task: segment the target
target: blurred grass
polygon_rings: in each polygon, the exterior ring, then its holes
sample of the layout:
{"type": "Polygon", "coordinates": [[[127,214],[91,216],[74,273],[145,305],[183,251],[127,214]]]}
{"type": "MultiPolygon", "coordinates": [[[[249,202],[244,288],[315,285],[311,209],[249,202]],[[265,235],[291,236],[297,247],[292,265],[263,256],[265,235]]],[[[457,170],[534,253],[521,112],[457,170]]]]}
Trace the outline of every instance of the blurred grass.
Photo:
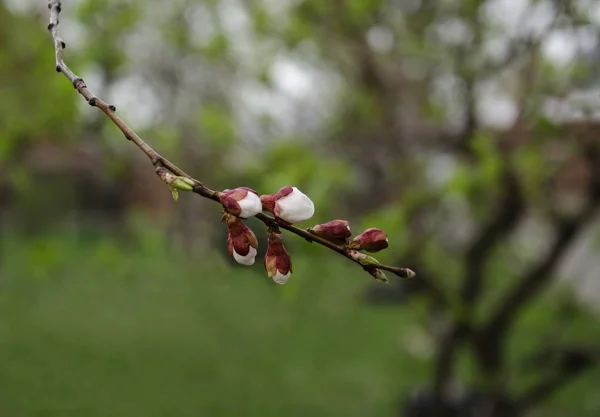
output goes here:
{"type": "Polygon", "coordinates": [[[418,380],[425,377],[423,362],[404,352],[404,333],[411,323],[403,309],[376,309],[359,304],[359,294],[369,280],[360,270],[330,254],[295,259],[295,275],[286,287],[276,287],[268,281],[260,263],[249,269],[231,268],[219,254],[197,254],[192,261],[166,247],[160,239],[147,238],[136,244],[126,244],[107,237],[87,239],[63,233],[32,239],[4,234],[2,241],[2,256],[0,300],[0,396],[0,415],[9,417],[30,416],[189,416],[208,415],[231,416],[259,414],[265,416],[393,415],[398,392],[413,388],[418,380]]]}

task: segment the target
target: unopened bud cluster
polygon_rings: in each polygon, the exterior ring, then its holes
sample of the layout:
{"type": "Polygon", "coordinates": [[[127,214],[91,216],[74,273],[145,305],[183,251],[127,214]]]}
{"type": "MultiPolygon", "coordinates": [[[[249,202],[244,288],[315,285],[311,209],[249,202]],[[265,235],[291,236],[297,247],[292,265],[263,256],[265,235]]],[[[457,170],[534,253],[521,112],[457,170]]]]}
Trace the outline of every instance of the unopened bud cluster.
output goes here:
{"type": "MultiPolygon", "coordinates": [[[[219,193],[219,198],[225,210],[223,221],[227,223],[228,231],[228,247],[230,255],[239,263],[243,265],[254,265],[258,244],[256,237],[250,228],[244,224],[243,220],[265,211],[271,212],[277,220],[290,224],[310,219],[313,215],[315,210],[313,202],[296,187],[286,186],[273,194],[259,196],[257,192],[247,187],[240,187],[219,193]]],[[[265,268],[269,277],[276,283],[285,284],[292,274],[292,259],[284,247],[282,235],[277,227],[269,227],[265,263],[265,268]]]]}
{"type": "MultiPolygon", "coordinates": [[[[315,214],[315,208],[312,200],[297,188],[287,185],[275,193],[259,196],[255,190],[245,187],[230,189],[217,193],[218,198],[225,209],[222,220],[227,225],[228,231],[227,245],[229,253],[239,264],[249,266],[254,264],[258,249],[258,243],[255,233],[242,221],[266,211],[271,213],[280,225],[292,224],[308,220],[315,214]]],[[[337,219],[323,224],[319,224],[306,229],[312,235],[342,247],[340,251],[359,264],[377,280],[388,282],[380,267],[384,267],[376,259],[361,252],[378,252],[388,247],[388,239],[385,232],[376,228],[369,228],[353,238],[349,223],[345,220],[337,219]]],[[[268,275],[275,283],[285,284],[292,274],[292,259],[284,246],[282,234],[276,224],[269,224],[267,239],[267,248],[264,263],[268,275]]],[[[178,190],[192,191],[197,184],[189,178],[178,176],[159,166],[157,173],[163,181],[171,187],[175,199],[178,190]]],[[[385,267],[400,276],[407,278],[414,276],[413,272],[407,269],[398,269],[399,273],[390,267],[385,267]]]]}
{"type": "MultiPolygon", "coordinates": [[[[360,234],[351,239],[352,233],[348,221],[338,219],[326,223],[313,226],[306,230],[312,234],[336,244],[344,247],[349,257],[359,264],[373,276],[377,281],[387,282],[388,280],[384,273],[380,268],[382,265],[374,258],[359,251],[363,251],[372,253],[378,252],[388,247],[388,238],[385,232],[376,228],[368,228],[360,234]]],[[[399,269],[391,271],[404,278],[411,278],[415,275],[410,269],[399,269]]]]}

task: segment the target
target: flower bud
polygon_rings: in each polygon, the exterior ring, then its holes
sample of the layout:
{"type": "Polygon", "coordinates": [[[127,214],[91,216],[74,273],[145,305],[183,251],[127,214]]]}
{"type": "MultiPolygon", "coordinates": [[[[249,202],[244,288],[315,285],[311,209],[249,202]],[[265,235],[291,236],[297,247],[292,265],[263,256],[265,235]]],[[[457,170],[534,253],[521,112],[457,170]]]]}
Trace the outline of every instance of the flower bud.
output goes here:
{"type": "Polygon", "coordinates": [[[224,215],[224,219],[227,223],[228,229],[228,250],[230,255],[240,264],[249,266],[254,264],[257,252],[258,242],[256,237],[252,230],[247,226],[238,218],[229,214],[224,215]]]}
{"type": "Polygon", "coordinates": [[[232,190],[225,190],[220,194],[220,198],[223,205],[228,212],[242,218],[246,218],[254,216],[263,210],[261,201],[256,191],[246,187],[239,187],[232,190]]]}
{"type": "Polygon", "coordinates": [[[384,249],[388,247],[388,240],[387,236],[385,232],[379,229],[375,228],[368,228],[364,232],[357,236],[349,243],[348,247],[352,249],[359,250],[364,250],[368,252],[377,252],[384,249]]]}
{"type": "Polygon", "coordinates": [[[308,229],[309,232],[337,244],[342,244],[346,243],[351,235],[351,231],[347,220],[334,220],[327,223],[317,225],[312,227],[308,229]]]}
{"type": "Polygon", "coordinates": [[[177,176],[162,167],[158,167],[156,171],[162,181],[169,185],[174,189],[186,191],[193,191],[194,181],[189,178],[185,177],[177,176]]]}
{"type": "Polygon", "coordinates": [[[269,277],[271,277],[276,284],[285,284],[291,275],[292,271],[292,262],[290,256],[283,245],[282,236],[278,230],[274,230],[270,229],[268,235],[268,243],[267,252],[265,258],[265,268],[269,277]]]}
{"type": "Polygon", "coordinates": [[[402,278],[409,279],[413,278],[416,276],[415,272],[408,268],[392,268],[394,269],[390,269],[393,273],[402,278]]]}
{"type": "Polygon", "coordinates": [[[315,211],[313,202],[303,193],[297,187],[285,186],[276,193],[268,195],[264,195],[260,197],[262,203],[263,209],[272,212],[276,218],[281,219],[289,223],[295,223],[310,219],[313,215],[315,211]]]}
{"type": "Polygon", "coordinates": [[[350,250],[349,253],[352,259],[360,264],[360,265],[365,266],[379,266],[380,264],[378,260],[370,256],[355,250],[350,250]]]}
{"type": "Polygon", "coordinates": [[[386,283],[390,282],[384,272],[377,268],[373,269],[369,270],[369,272],[375,280],[386,283]]]}

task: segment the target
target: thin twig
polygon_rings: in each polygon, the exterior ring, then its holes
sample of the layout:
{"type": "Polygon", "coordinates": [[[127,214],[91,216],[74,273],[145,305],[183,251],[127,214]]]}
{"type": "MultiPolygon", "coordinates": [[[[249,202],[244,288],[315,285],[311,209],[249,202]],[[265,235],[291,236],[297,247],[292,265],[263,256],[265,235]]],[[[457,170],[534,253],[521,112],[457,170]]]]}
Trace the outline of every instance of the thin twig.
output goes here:
{"type": "MultiPolygon", "coordinates": [[[[220,203],[219,192],[206,187],[202,182],[190,176],[180,168],[159,154],[128,126],[116,113],[116,107],[96,96],[88,87],[82,78],[73,73],[64,61],[63,51],[67,46],[58,33],[59,17],[61,10],[61,0],[48,0],[48,6],[50,14],[48,29],[54,42],[55,58],[55,65],[56,71],[63,74],[72,84],[81,96],[93,107],[99,108],[125,136],[129,140],[133,142],[141,151],[145,153],[156,168],[166,168],[175,175],[188,178],[194,182],[193,192],[201,196],[220,203]]],[[[362,266],[367,272],[376,267],[371,265],[362,265],[350,256],[346,247],[338,245],[318,236],[314,235],[307,231],[262,213],[255,216],[269,227],[275,225],[311,242],[315,242],[332,250],[362,266]]],[[[400,268],[384,265],[377,265],[376,268],[392,272],[403,278],[409,278],[414,276],[414,272],[407,268],[400,268]]]]}

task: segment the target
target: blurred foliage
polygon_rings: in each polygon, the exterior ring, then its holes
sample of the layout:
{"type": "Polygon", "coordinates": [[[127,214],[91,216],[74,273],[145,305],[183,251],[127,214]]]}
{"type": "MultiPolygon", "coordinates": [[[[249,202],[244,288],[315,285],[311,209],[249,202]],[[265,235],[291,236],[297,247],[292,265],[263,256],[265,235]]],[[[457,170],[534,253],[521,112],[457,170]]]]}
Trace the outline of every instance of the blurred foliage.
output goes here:
{"type": "Polygon", "coordinates": [[[57,77],[46,78],[48,67],[52,67],[52,49],[48,50],[47,34],[39,30],[39,21],[25,17],[13,16],[0,8],[0,40],[2,44],[0,51],[0,77],[3,81],[0,85],[0,126],[0,159],[4,162],[21,152],[28,142],[46,140],[49,136],[61,141],[72,139],[67,133],[76,116],[76,104],[72,96],[72,88],[57,77]]]}
{"type": "Polygon", "coordinates": [[[73,413],[94,416],[123,415],[182,416],[208,412],[218,415],[359,415],[384,413],[399,389],[407,389],[425,377],[426,364],[420,356],[397,355],[398,341],[409,337],[416,324],[398,326],[398,322],[414,323],[409,310],[398,313],[395,309],[376,310],[355,304],[363,284],[362,273],[346,263],[332,262],[324,253],[294,257],[297,267],[294,280],[282,290],[271,287],[260,266],[231,270],[215,252],[191,260],[168,247],[163,240],[144,235],[142,247],[110,239],[61,234],[44,236],[34,241],[24,241],[13,235],[3,235],[1,311],[4,319],[0,325],[1,387],[2,415],[69,415],[73,413]],[[398,379],[399,371],[412,377],[398,379]]]}

